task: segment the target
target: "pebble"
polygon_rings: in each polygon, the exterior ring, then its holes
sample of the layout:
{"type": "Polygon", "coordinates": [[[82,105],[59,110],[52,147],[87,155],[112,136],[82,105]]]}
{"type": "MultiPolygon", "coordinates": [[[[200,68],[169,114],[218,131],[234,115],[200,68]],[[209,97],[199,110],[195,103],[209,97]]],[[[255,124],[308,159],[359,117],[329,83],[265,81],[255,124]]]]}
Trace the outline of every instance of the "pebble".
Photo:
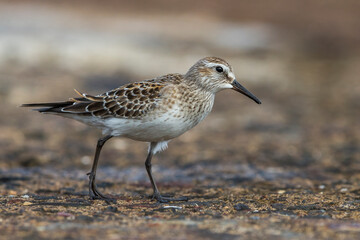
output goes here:
{"type": "Polygon", "coordinates": [[[106,209],[106,211],[113,212],[118,212],[118,208],[113,206],[108,206],[106,209]]]}
{"type": "Polygon", "coordinates": [[[172,206],[168,205],[170,206],[163,206],[164,209],[182,209],[182,207],[180,206],[172,206]]]}
{"type": "Polygon", "coordinates": [[[66,212],[58,212],[57,214],[58,216],[67,217],[72,217],[73,215],[73,214],[66,212]]]}
{"type": "Polygon", "coordinates": [[[18,193],[16,191],[12,190],[11,190],[7,193],[10,195],[16,195],[18,193]]]}
{"type": "Polygon", "coordinates": [[[81,159],[81,163],[84,165],[89,165],[91,162],[91,158],[88,156],[83,156],[81,159]]]}
{"type": "Polygon", "coordinates": [[[285,205],[281,203],[273,203],[275,204],[271,204],[271,208],[272,207],[277,210],[281,210],[285,208],[285,205]]]}
{"type": "Polygon", "coordinates": [[[29,199],[29,195],[22,195],[22,198],[29,199]]]}
{"type": "Polygon", "coordinates": [[[235,205],[234,206],[235,210],[240,211],[247,210],[251,210],[250,207],[247,206],[247,205],[240,203],[235,205]]]}

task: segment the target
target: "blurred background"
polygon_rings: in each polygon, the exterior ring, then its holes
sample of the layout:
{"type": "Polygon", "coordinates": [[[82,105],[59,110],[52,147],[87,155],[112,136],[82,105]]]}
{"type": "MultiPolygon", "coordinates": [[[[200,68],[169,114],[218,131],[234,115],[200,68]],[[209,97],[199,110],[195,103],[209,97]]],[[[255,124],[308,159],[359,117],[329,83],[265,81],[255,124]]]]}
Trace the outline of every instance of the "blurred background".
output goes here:
{"type": "Polygon", "coordinates": [[[118,239],[124,236],[134,239],[247,239],[327,239],[359,239],[360,220],[360,80],[360,1],[356,0],[275,0],[271,1],[251,0],[155,0],[151,1],[93,0],[54,1],[32,0],[0,1],[0,231],[5,239],[95,239],[99,236],[108,239],[118,239]],[[110,204],[100,201],[89,201],[87,173],[90,169],[96,144],[101,132],[73,120],[38,113],[18,106],[24,103],[62,101],[77,95],[72,89],[95,95],[130,82],[141,81],[169,73],[185,73],[196,61],[206,56],[216,56],[226,59],[233,67],[238,80],[262,101],[261,106],[234,91],[224,91],[217,94],[213,111],[200,125],[169,143],[169,149],[153,158],[154,175],[162,193],[190,196],[190,201],[165,208],[149,198],[151,188],[144,166],[148,144],[120,138],[111,139],[102,150],[97,175],[99,189],[117,199],[117,203],[110,204]]]}
{"type": "MultiPolygon", "coordinates": [[[[86,179],[85,173],[90,167],[97,140],[102,133],[75,121],[54,116],[44,115],[17,107],[23,103],[60,101],[76,95],[73,89],[92,94],[99,94],[128,82],[149,79],[168,73],[185,73],[197,60],[206,56],[216,56],[224,58],[233,66],[238,80],[264,102],[261,106],[236,92],[226,91],[219,93],[212,113],[198,126],[169,144],[169,149],[154,160],[155,169],[161,180],[178,181],[176,173],[184,178],[184,171],[193,171],[187,175],[189,182],[204,176],[222,179],[229,177],[234,181],[254,177],[268,179],[284,176],[302,175],[310,179],[337,179],[348,181],[360,180],[360,125],[360,83],[360,2],[355,0],[301,1],[276,0],[272,1],[216,1],[194,0],[168,1],[162,0],[146,1],[84,0],[64,1],[0,1],[0,102],[2,111],[0,121],[0,167],[2,172],[27,173],[28,169],[70,170],[79,169],[82,179],[86,179]]],[[[103,151],[100,162],[100,178],[117,176],[125,181],[147,181],[143,165],[147,148],[147,144],[119,138],[110,140],[103,151]]]]}

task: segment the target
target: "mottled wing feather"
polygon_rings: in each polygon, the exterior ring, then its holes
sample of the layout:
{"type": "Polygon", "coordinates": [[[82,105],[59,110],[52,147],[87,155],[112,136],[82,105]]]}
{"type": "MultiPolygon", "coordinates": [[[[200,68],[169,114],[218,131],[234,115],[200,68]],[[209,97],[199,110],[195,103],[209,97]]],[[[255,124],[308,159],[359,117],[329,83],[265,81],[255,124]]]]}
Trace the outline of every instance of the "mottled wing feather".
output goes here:
{"type": "Polygon", "coordinates": [[[145,115],[152,109],[156,106],[156,104],[160,99],[161,91],[165,86],[164,84],[160,83],[140,82],[142,83],[131,83],[119,88],[108,92],[102,95],[103,97],[103,105],[110,115],[113,116],[125,118],[139,118],[145,115]]]}
{"type": "Polygon", "coordinates": [[[180,84],[183,75],[177,74],[169,74],[161,77],[136,83],[130,83],[102,94],[94,96],[76,91],[82,98],[74,98],[70,99],[73,103],[62,108],[60,112],[72,113],[76,114],[101,117],[102,118],[110,117],[133,118],[140,118],[151,111],[161,99],[162,89],[170,84],[180,84]]]}
{"type": "Polygon", "coordinates": [[[129,118],[141,118],[147,114],[156,107],[164,91],[162,90],[167,86],[180,84],[183,77],[183,75],[177,74],[170,74],[146,81],[135,83],[130,83],[102,94],[95,96],[75,91],[81,97],[71,98],[67,101],[61,102],[43,103],[23,104],[22,107],[42,107],[36,110],[41,112],[62,114],[60,113],[73,114],[85,116],[94,116],[102,118],[112,117],[129,118]]]}
{"type": "Polygon", "coordinates": [[[62,107],[62,112],[72,113],[100,117],[104,118],[109,117],[134,118],[139,118],[147,113],[156,106],[157,103],[161,94],[161,89],[165,87],[165,85],[161,83],[142,82],[140,83],[131,83],[97,96],[93,96],[86,94],[81,94],[83,98],[70,99],[74,102],[71,106],[62,107]]]}

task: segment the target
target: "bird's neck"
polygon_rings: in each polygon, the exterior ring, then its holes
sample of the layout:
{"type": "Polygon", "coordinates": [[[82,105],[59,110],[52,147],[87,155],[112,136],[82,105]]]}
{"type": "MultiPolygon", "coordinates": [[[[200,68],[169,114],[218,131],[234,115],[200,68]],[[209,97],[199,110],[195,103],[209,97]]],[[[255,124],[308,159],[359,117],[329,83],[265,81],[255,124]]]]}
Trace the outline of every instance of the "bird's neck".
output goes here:
{"type": "Polygon", "coordinates": [[[189,75],[189,73],[185,75],[184,80],[186,84],[187,85],[191,88],[195,90],[195,89],[204,93],[209,94],[215,94],[214,87],[212,82],[210,78],[208,77],[203,76],[198,73],[196,73],[189,75]]]}

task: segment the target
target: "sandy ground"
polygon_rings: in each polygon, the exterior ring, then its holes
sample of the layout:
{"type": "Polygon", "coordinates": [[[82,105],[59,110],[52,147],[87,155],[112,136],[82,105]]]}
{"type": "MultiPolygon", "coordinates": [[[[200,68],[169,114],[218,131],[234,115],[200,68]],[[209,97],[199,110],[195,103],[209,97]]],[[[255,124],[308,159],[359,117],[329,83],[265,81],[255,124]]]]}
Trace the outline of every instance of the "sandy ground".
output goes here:
{"type": "Polygon", "coordinates": [[[281,5],[282,1],[266,9],[257,4],[235,1],[221,6],[215,3],[200,10],[189,9],[186,1],[177,9],[158,0],[144,12],[131,3],[110,1],[98,8],[92,1],[84,7],[79,0],[69,4],[43,5],[36,1],[23,1],[16,4],[0,3],[0,102],[2,111],[0,121],[0,239],[276,239],[358,239],[360,235],[360,126],[360,87],[358,83],[360,68],[358,3],[346,0],[340,6],[333,0],[325,6],[318,3],[308,4],[281,5]],[[209,55],[222,56],[234,66],[238,80],[262,100],[263,105],[257,105],[247,98],[230,91],[219,93],[212,113],[198,126],[169,144],[169,149],[154,158],[154,173],[162,194],[190,197],[188,202],[159,204],[150,198],[151,190],[144,166],[147,144],[119,138],[108,141],[102,153],[98,175],[98,185],[102,192],[116,199],[116,203],[90,200],[87,194],[87,173],[90,168],[97,139],[102,135],[99,131],[76,122],[54,116],[46,116],[18,107],[21,103],[60,100],[75,96],[74,88],[92,94],[97,94],[128,82],[147,79],[171,72],[185,72],[197,59],[209,55]]]}

